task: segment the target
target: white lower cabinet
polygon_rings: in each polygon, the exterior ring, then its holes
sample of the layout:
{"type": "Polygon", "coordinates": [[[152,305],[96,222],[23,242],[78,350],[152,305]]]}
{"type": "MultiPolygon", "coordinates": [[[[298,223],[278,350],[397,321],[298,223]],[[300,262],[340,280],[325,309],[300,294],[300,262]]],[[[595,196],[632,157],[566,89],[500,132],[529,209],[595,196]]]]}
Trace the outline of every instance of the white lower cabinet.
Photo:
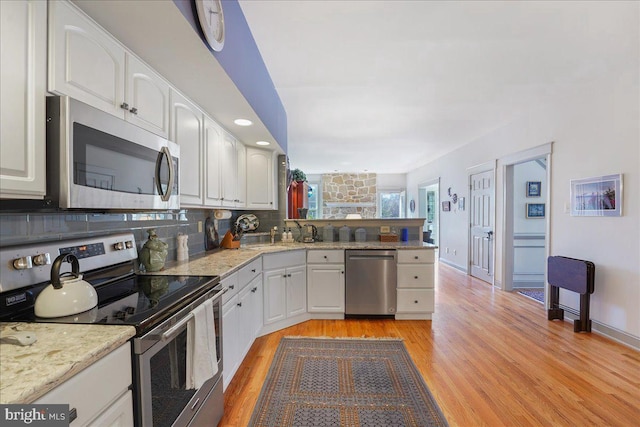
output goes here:
{"type": "Polygon", "coordinates": [[[398,250],[397,267],[397,306],[396,319],[430,319],[434,311],[435,303],[434,280],[434,264],[435,258],[433,249],[418,249],[414,250],[398,250]]]}
{"type": "Polygon", "coordinates": [[[311,313],[313,318],[344,318],[345,308],[345,285],[344,250],[309,250],[307,256],[307,284],[308,312],[311,313]]]}
{"type": "Polygon", "coordinates": [[[100,426],[129,427],[133,426],[133,400],[130,388],[132,383],[131,354],[130,342],[128,342],[35,401],[34,404],[69,404],[70,411],[76,414],[76,418],[69,422],[74,426],[100,426]],[[96,384],[100,384],[100,393],[88,393],[89,390],[95,390],[96,384]]]}
{"type": "Polygon", "coordinates": [[[237,272],[221,280],[223,286],[230,289],[223,297],[222,319],[223,331],[223,381],[224,389],[228,386],[250,348],[262,325],[262,287],[261,260],[258,258],[237,272]]]}
{"type": "Polygon", "coordinates": [[[299,322],[308,319],[307,307],[306,256],[304,249],[297,251],[289,251],[280,253],[263,255],[264,312],[264,324],[263,333],[268,333],[299,322]]]}

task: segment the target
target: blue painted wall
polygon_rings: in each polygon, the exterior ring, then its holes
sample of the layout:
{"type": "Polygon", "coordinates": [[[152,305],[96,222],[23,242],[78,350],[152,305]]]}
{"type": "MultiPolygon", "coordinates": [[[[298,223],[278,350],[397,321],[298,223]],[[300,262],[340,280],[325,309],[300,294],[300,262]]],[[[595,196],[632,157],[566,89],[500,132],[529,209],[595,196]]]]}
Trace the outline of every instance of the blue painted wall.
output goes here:
{"type": "MultiPolygon", "coordinates": [[[[222,0],[226,32],[224,49],[220,52],[215,52],[210,49],[215,57],[285,152],[287,152],[287,122],[286,113],[249,28],[240,6],[237,0],[222,0]]],[[[186,19],[203,40],[195,10],[194,0],[173,0],[186,19]]]]}

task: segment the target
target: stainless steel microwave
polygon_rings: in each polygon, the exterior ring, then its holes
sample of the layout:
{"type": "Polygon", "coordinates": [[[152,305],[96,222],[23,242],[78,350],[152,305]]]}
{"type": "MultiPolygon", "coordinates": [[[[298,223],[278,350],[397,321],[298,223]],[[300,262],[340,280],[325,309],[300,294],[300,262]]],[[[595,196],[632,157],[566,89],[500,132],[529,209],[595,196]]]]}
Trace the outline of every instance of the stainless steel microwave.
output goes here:
{"type": "Polygon", "coordinates": [[[80,208],[84,209],[169,210],[179,208],[179,146],[164,138],[88,105],[68,97],[47,97],[47,174],[48,196],[59,203],[59,207],[65,209],[80,208]]]}

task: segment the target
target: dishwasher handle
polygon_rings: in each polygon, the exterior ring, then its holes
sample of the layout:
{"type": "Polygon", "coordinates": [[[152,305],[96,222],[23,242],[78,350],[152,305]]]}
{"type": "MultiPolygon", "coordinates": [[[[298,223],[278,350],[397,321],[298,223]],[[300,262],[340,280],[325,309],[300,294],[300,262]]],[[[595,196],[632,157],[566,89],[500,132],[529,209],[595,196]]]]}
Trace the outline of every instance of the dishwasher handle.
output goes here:
{"type": "Polygon", "coordinates": [[[350,255],[348,256],[348,260],[395,260],[395,256],[393,255],[377,255],[374,254],[370,255],[350,255]]]}

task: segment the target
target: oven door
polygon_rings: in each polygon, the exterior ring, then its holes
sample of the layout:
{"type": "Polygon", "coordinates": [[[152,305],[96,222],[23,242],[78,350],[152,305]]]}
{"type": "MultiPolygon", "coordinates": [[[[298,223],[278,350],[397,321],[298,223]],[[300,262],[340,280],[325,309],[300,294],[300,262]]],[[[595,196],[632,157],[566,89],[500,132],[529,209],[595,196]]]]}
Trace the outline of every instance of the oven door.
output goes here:
{"type": "Polygon", "coordinates": [[[198,389],[187,389],[187,326],[192,315],[192,310],[210,296],[202,298],[144,336],[134,340],[134,346],[135,358],[136,418],[138,427],[151,426],[157,427],[170,426],[187,426],[200,415],[206,414],[212,425],[216,425],[223,412],[222,382],[221,378],[222,368],[222,318],[221,313],[222,291],[212,291],[214,300],[212,305],[214,322],[218,372],[198,389]]]}

